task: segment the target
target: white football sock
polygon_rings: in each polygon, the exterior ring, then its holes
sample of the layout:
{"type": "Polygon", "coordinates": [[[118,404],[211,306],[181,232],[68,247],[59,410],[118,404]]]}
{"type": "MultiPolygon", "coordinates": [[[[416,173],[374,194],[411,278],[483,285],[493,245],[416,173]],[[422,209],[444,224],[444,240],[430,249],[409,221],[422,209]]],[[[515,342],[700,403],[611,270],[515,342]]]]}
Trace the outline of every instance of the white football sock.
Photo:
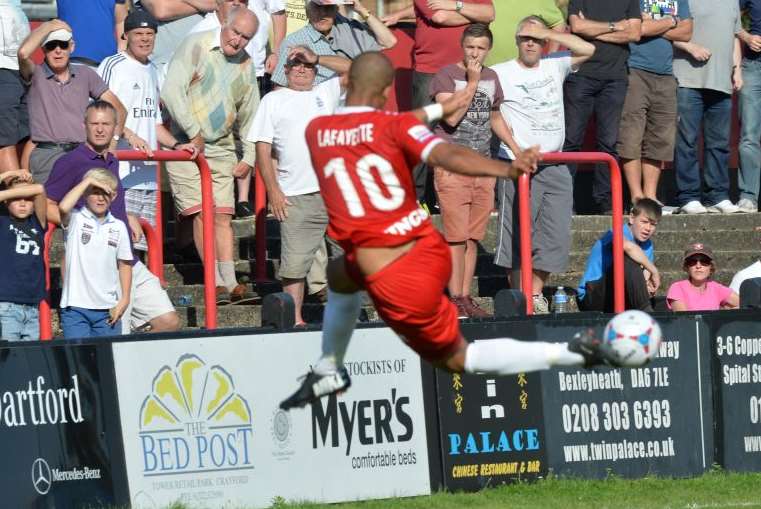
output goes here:
{"type": "Polygon", "coordinates": [[[583,356],[568,350],[567,343],[527,342],[508,338],[477,341],[468,345],[466,353],[465,366],[465,371],[469,373],[508,375],[547,369],[553,366],[581,366],[585,363],[583,356]]]}
{"type": "Polygon", "coordinates": [[[322,355],[313,368],[315,373],[323,375],[334,373],[343,363],[344,357],[361,309],[361,293],[348,294],[333,292],[329,287],[327,304],[324,312],[322,334],[322,355]]]}

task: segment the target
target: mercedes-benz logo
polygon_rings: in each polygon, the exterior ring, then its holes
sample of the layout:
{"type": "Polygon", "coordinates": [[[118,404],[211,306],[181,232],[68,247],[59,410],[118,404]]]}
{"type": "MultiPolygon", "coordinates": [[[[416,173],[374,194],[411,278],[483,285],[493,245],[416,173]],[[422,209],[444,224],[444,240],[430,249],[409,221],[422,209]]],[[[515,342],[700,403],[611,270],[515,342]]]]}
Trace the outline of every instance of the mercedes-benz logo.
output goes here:
{"type": "Polygon", "coordinates": [[[52,484],[51,471],[47,462],[43,458],[38,458],[33,462],[32,469],[32,479],[34,488],[40,495],[44,495],[48,493],[52,484]]]}

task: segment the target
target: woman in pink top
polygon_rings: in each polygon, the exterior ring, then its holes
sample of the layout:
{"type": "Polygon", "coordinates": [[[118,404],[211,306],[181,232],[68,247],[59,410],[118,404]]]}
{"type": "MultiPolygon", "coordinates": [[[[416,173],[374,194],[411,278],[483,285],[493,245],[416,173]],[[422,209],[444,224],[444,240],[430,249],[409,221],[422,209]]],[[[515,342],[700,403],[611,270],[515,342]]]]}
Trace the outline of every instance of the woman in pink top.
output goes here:
{"type": "Polygon", "coordinates": [[[712,280],[711,277],[715,271],[714,257],[711,249],[701,243],[694,243],[689,246],[684,255],[683,268],[688,275],[688,279],[677,281],[670,286],[667,295],[667,305],[674,311],[704,311],[724,309],[733,309],[739,307],[739,295],[729,288],[712,280]]]}

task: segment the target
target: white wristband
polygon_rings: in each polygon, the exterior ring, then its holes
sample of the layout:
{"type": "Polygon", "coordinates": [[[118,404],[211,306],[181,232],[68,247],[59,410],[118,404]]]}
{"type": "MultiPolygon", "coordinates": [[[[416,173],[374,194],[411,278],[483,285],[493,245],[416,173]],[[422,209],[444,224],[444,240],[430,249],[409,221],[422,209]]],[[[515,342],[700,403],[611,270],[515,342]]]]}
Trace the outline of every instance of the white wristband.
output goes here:
{"type": "Polygon", "coordinates": [[[430,123],[440,120],[443,116],[443,106],[439,103],[434,103],[424,107],[423,110],[426,114],[427,120],[430,123]]]}

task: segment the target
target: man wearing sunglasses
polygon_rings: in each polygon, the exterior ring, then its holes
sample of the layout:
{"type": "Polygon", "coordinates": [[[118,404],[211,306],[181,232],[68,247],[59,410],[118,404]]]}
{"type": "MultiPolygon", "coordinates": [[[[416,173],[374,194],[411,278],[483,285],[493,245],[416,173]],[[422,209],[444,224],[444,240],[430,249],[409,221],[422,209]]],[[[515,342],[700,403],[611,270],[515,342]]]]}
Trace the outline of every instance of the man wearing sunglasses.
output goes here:
{"type": "Polygon", "coordinates": [[[101,99],[113,105],[117,112],[117,124],[112,149],[123,133],[126,110],[120,101],[93,69],[83,65],[70,63],[70,57],[75,45],[70,26],[61,20],[55,19],[42,24],[25,39],[18,51],[19,66],[22,79],[30,85],[28,96],[30,135],[35,145],[30,158],[30,168],[36,182],[45,183],[56,160],[63,154],[72,150],[85,141],[84,112],[91,100],[101,99]],[[32,54],[41,46],[45,61],[39,66],[32,61],[32,54]]]}
{"type": "Polygon", "coordinates": [[[323,66],[340,73],[347,73],[350,63],[349,59],[333,56],[318,56],[306,47],[300,46],[290,50],[285,66],[288,86],[277,89],[263,98],[247,138],[249,142],[256,143],[257,159],[267,192],[270,209],[280,223],[281,245],[281,261],[279,272],[284,291],[292,295],[295,305],[295,323],[297,327],[305,325],[301,312],[307,275],[326,271],[317,256],[324,241],[328,218],[305,138],[306,127],[315,117],[333,114],[339,103],[342,92],[338,76],[314,86],[318,60],[323,66]],[[276,167],[273,161],[274,157],[278,158],[276,167]]]}

